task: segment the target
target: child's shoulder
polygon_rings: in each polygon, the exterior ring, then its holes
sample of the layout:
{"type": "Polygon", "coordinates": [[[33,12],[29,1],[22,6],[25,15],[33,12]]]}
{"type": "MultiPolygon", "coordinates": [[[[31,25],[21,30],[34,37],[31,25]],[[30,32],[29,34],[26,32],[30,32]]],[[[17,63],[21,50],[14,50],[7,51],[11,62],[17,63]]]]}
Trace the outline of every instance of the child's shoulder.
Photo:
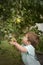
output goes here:
{"type": "Polygon", "coordinates": [[[32,49],[36,49],[31,45],[26,45],[25,47],[32,50],[32,49]]]}

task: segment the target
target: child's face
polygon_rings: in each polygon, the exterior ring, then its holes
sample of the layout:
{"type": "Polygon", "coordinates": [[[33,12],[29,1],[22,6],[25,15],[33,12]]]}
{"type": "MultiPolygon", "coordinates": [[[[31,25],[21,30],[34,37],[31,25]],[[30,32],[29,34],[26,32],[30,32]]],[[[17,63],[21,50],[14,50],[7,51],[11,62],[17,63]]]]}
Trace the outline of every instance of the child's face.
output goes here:
{"type": "Polygon", "coordinates": [[[22,40],[22,41],[26,46],[28,43],[28,39],[26,35],[25,35],[22,40]]]}

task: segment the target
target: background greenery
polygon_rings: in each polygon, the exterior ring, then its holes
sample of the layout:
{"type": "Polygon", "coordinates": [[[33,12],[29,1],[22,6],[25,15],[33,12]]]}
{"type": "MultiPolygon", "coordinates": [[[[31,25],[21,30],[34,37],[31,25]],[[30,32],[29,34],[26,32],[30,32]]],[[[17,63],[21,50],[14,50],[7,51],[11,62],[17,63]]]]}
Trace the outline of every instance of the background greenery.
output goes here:
{"type": "Polygon", "coordinates": [[[4,64],[9,65],[9,64],[12,65],[22,65],[23,63],[21,60],[20,52],[17,51],[13,46],[9,45],[8,39],[9,41],[10,37],[14,36],[15,38],[16,36],[17,41],[21,44],[21,41],[22,37],[24,34],[25,33],[29,31],[33,31],[38,34],[40,38],[40,42],[38,43],[40,43],[36,48],[36,50],[41,51],[43,52],[43,32],[39,31],[37,25],[35,28],[36,23],[43,23],[43,0],[0,0],[0,65],[6,65],[4,64]]]}

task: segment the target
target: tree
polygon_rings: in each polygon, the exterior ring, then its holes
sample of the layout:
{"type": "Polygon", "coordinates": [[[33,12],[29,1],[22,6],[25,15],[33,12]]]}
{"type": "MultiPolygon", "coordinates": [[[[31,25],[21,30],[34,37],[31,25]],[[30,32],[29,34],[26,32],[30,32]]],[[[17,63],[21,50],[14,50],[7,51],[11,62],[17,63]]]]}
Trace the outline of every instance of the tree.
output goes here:
{"type": "Polygon", "coordinates": [[[25,32],[24,31],[26,28],[27,30],[27,26],[29,28],[31,26],[36,24],[34,23],[39,23],[43,22],[43,3],[42,5],[43,1],[41,0],[8,0],[10,1],[6,0],[0,0],[0,29],[1,31],[0,32],[4,33],[4,35],[7,34],[8,35],[10,33],[14,32],[18,35],[25,32]]]}

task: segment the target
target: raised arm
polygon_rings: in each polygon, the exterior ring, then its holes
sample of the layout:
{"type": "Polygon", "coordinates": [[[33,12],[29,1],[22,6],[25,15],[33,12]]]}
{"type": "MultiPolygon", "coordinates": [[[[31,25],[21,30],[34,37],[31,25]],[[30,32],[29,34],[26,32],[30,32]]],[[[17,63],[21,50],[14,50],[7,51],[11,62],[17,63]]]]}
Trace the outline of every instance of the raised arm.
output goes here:
{"type": "Polygon", "coordinates": [[[16,42],[10,42],[10,44],[12,44],[20,51],[25,53],[26,51],[27,53],[27,49],[22,46],[16,42]]]}

